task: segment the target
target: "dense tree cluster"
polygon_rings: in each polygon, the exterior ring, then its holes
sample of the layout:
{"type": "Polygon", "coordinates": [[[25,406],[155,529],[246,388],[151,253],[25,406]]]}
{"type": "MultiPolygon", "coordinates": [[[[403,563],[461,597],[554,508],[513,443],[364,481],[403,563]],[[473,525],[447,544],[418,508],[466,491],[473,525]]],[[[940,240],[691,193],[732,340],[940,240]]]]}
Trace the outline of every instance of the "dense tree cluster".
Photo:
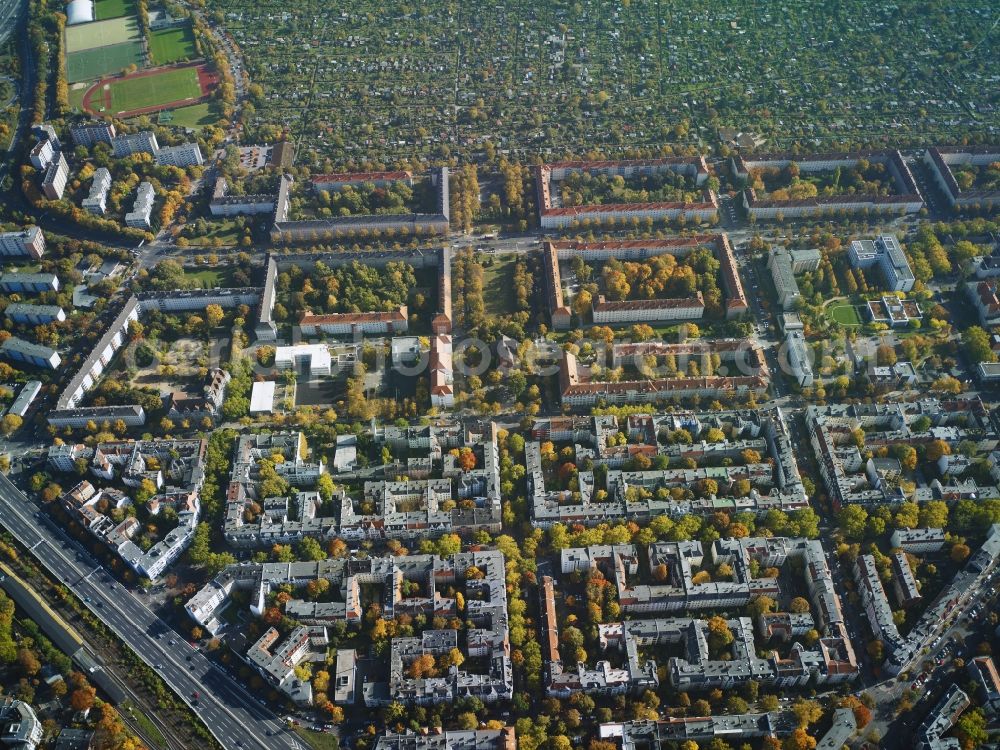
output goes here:
{"type": "Polygon", "coordinates": [[[275,318],[281,320],[307,309],[320,313],[388,311],[409,304],[418,312],[427,308],[427,301],[422,293],[414,292],[417,282],[413,267],[406,263],[393,261],[381,267],[354,262],[332,268],[319,261],[307,274],[298,265],[282,271],[277,277],[276,286],[283,299],[275,308],[275,318]]]}
{"type": "Polygon", "coordinates": [[[703,200],[701,191],[696,187],[692,178],[684,173],[668,170],[651,174],[642,174],[627,179],[621,175],[610,175],[580,171],[570,173],[558,185],[563,206],[598,205],[629,203],[696,202],[703,200]]]}
{"type": "Polygon", "coordinates": [[[856,166],[848,168],[837,167],[832,170],[802,173],[797,163],[793,162],[780,169],[751,170],[749,185],[756,191],[758,199],[781,200],[793,200],[854,194],[888,196],[895,192],[893,179],[885,165],[861,159],[856,166]]]}

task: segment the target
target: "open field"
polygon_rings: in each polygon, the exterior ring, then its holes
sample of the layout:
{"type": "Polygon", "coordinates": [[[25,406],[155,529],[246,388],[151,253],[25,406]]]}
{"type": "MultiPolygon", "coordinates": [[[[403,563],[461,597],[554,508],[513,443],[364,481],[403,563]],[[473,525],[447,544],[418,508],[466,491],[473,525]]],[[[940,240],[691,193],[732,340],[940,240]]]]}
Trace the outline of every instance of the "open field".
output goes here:
{"type": "Polygon", "coordinates": [[[135,11],[133,0],[97,0],[95,4],[95,14],[98,21],[125,16],[133,14],[135,11]]]}
{"type": "Polygon", "coordinates": [[[119,73],[125,68],[133,64],[138,66],[142,64],[141,45],[137,42],[125,42],[125,43],[95,48],[67,54],[66,58],[67,78],[70,83],[92,80],[105,76],[119,73]]]}
{"type": "Polygon", "coordinates": [[[516,255],[493,256],[494,260],[493,265],[487,265],[488,261],[483,258],[484,267],[483,294],[486,312],[492,315],[505,315],[515,312],[513,295],[514,283],[514,268],[517,259],[516,255]]]}
{"type": "Polygon", "coordinates": [[[666,3],[655,0],[592,4],[470,1],[459,6],[440,0],[421,2],[417,11],[403,3],[346,0],[332,16],[315,0],[290,5],[280,0],[208,0],[207,9],[225,14],[222,24],[244,51],[251,79],[265,87],[266,100],[257,109],[256,122],[288,125],[300,134],[319,134],[318,152],[340,160],[434,153],[444,133],[450,150],[476,150],[483,139],[526,154],[549,148],[579,153],[592,146],[611,150],[716,137],[717,125],[762,133],[771,151],[810,141],[813,150],[842,142],[958,142],[961,134],[984,134],[1000,126],[1000,111],[993,107],[996,44],[990,36],[996,5],[990,0],[956,0],[944,14],[928,3],[900,12],[897,6],[871,0],[847,0],[841,3],[716,0],[666,3]],[[874,38],[894,40],[891,45],[872,44],[874,38]]]}
{"type": "Polygon", "coordinates": [[[831,319],[839,325],[850,326],[860,326],[862,322],[855,306],[851,304],[837,304],[832,306],[828,309],[828,313],[831,319]]]}
{"type": "Polygon", "coordinates": [[[206,102],[175,109],[170,111],[168,116],[169,122],[165,123],[176,127],[199,128],[217,123],[222,116],[216,103],[206,102]]]}
{"type": "Polygon", "coordinates": [[[233,266],[225,266],[221,267],[194,271],[186,269],[184,274],[187,279],[192,279],[197,281],[200,288],[204,288],[227,287],[232,285],[232,277],[235,270],[233,266]]]}
{"type": "Polygon", "coordinates": [[[66,27],[66,50],[68,54],[75,53],[80,51],[138,41],[140,35],[136,19],[132,17],[124,17],[66,27]]]}
{"type": "Polygon", "coordinates": [[[192,59],[196,54],[194,37],[190,25],[186,25],[178,28],[162,29],[151,33],[149,44],[153,64],[162,65],[192,59]]]}

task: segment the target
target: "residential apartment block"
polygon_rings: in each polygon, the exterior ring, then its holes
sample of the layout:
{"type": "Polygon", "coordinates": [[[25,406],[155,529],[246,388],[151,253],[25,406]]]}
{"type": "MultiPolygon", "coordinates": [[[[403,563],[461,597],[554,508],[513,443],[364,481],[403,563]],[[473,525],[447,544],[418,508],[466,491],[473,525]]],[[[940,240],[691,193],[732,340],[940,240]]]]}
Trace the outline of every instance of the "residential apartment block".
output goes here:
{"type": "Polygon", "coordinates": [[[407,307],[403,305],[396,310],[360,313],[313,314],[309,309],[302,313],[299,323],[300,330],[303,335],[310,336],[322,334],[337,336],[389,335],[407,332],[409,320],[407,307]]]}
{"type": "Polygon", "coordinates": [[[116,130],[113,123],[97,122],[70,124],[70,135],[75,145],[90,147],[98,143],[112,144],[116,135],[116,130]]]}
{"type": "Polygon", "coordinates": [[[62,198],[68,180],[69,172],[69,168],[63,153],[59,152],[53,158],[45,170],[41,185],[42,193],[50,200],[58,200],[62,198]]]}
{"type": "Polygon", "coordinates": [[[918,528],[914,529],[896,529],[893,533],[890,540],[892,546],[913,554],[920,554],[940,551],[945,545],[945,533],[943,529],[935,528],[918,528]]]}
{"type": "Polygon", "coordinates": [[[329,641],[325,626],[298,626],[281,642],[281,634],[272,626],[250,647],[245,660],[262,675],[264,679],[295,703],[302,705],[311,705],[313,701],[312,685],[309,680],[300,679],[295,670],[300,664],[314,662],[325,663],[329,641]]]}
{"type": "Polygon", "coordinates": [[[316,602],[293,599],[285,603],[286,614],[309,627],[326,627],[338,622],[360,623],[365,615],[361,587],[381,587],[382,617],[389,620],[400,614],[449,617],[459,614],[456,599],[443,593],[448,586],[464,591],[465,607],[463,616],[470,624],[461,650],[471,659],[486,665],[484,672],[474,672],[457,667],[438,677],[410,677],[406,668],[420,656],[442,654],[459,647],[456,630],[425,629],[420,636],[391,638],[386,679],[366,681],[361,689],[366,705],[371,708],[397,702],[409,705],[427,705],[475,697],[487,704],[513,698],[513,678],[508,627],[506,577],[503,553],[493,550],[459,553],[447,558],[431,555],[329,559],[318,562],[239,564],[228,567],[190,599],[185,607],[190,616],[210,633],[216,634],[224,627],[218,616],[237,590],[248,593],[251,612],[259,616],[266,606],[269,593],[286,584],[301,586],[312,580],[326,579],[341,592],[340,601],[316,602]],[[402,582],[415,582],[420,594],[408,596],[402,582]],[[476,577],[466,577],[470,570],[476,570],[476,577]]]}
{"type": "Polygon", "coordinates": [[[396,448],[412,445],[408,462],[385,465],[378,473],[368,472],[360,499],[340,490],[333,498],[335,513],[326,517],[318,513],[322,498],[312,490],[324,466],[303,461],[299,433],[276,433],[260,436],[241,436],[237,443],[233,470],[228,490],[224,533],[230,545],[252,547],[294,542],[307,535],[322,539],[340,538],[351,543],[371,540],[431,538],[447,533],[466,535],[482,530],[497,534],[501,529],[501,507],[498,451],[494,424],[464,426],[457,424],[419,428],[382,427],[374,437],[377,442],[396,448]],[[258,487],[259,461],[277,451],[286,458],[275,470],[294,486],[308,489],[297,492],[294,507],[285,499],[260,498],[258,487]],[[475,454],[478,468],[461,471],[454,456],[447,452],[454,448],[467,448],[475,454]],[[251,520],[246,511],[254,503],[263,507],[260,516],[251,520]],[[431,478],[431,468],[442,465],[441,477],[431,478]],[[426,450],[426,458],[419,457],[426,450]]]}
{"type": "Polygon", "coordinates": [[[408,171],[382,171],[380,172],[342,173],[314,175],[311,179],[311,186],[314,191],[335,190],[348,185],[371,184],[377,187],[387,187],[395,183],[401,182],[409,186],[412,185],[412,173],[408,171]]]}
{"type": "Polygon", "coordinates": [[[1000,205],[1000,190],[980,189],[962,190],[956,181],[952,170],[953,166],[970,164],[981,168],[1000,161],[1000,151],[994,148],[957,147],[953,148],[933,147],[926,150],[923,157],[924,162],[951,206],[958,209],[978,207],[987,210],[1000,205]]]}
{"type": "Polygon", "coordinates": [[[157,165],[162,166],[173,166],[183,168],[190,166],[201,165],[204,160],[199,145],[192,142],[157,149],[154,153],[154,158],[157,165]]]}
{"type": "Polygon", "coordinates": [[[806,407],[806,422],[813,448],[819,461],[819,470],[836,508],[848,503],[866,505],[895,504],[907,499],[915,501],[938,500],[954,501],[963,497],[1000,497],[1000,491],[994,486],[977,486],[973,480],[967,489],[960,485],[946,486],[936,479],[926,486],[917,487],[907,498],[885,462],[864,460],[854,440],[855,430],[860,429],[864,435],[864,448],[874,450],[901,444],[920,444],[940,439],[956,449],[963,440],[970,440],[985,452],[994,450],[999,440],[985,407],[979,399],[942,401],[931,397],[912,402],[873,404],[836,404],[806,407]],[[922,416],[931,421],[927,430],[918,430],[922,416]]]}
{"type": "Polygon", "coordinates": [[[50,347],[26,341],[11,335],[0,344],[0,353],[9,360],[37,367],[54,370],[58,369],[61,363],[60,355],[50,347]]]}
{"type": "Polygon", "coordinates": [[[61,322],[67,319],[64,311],[59,305],[37,305],[26,303],[10,303],[4,310],[4,315],[14,323],[24,324],[39,325],[55,322],[61,322]]]}
{"type": "Polygon", "coordinates": [[[51,140],[45,139],[40,139],[33,147],[29,153],[29,162],[38,170],[45,170],[53,161],[57,153],[51,140]]]}
{"type": "Polygon", "coordinates": [[[713,564],[729,564],[734,570],[732,582],[695,583],[692,569],[702,567],[704,553],[701,542],[660,543],[648,546],[649,570],[667,570],[666,579],[648,584],[639,579],[639,552],[633,544],[564,549],[560,555],[563,573],[599,568],[617,589],[620,608],[634,619],[597,625],[601,650],[617,649],[624,653],[624,667],[612,667],[609,661],[599,660],[594,667],[563,664],[558,647],[558,620],[551,577],[542,579],[543,656],[548,662],[546,692],[559,698],[578,692],[605,695],[636,693],[659,686],[657,663],[639,658],[639,649],[649,652],[651,647],[679,644],[686,656],[668,658],[665,668],[671,684],[676,690],[733,688],[751,680],[785,687],[809,683],[838,683],[853,680],[859,675],[858,664],[844,622],[822,545],[816,540],[777,538],[717,539],[709,552],[713,564]],[[824,634],[814,650],[794,643],[789,657],[759,658],[752,621],[749,617],[737,617],[726,622],[734,637],[728,659],[712,659],[708,648],[708,621],[688,616],[636,619],[653,614],[728,609],[744,606],[759,595],[779,596],[777,578],[754,578],[749,571],[753,563],[781,568],[789,559],[801,561],[808,588],[824,634]]]}
{"type": "Polygon", "coordinates": [[[7,272],[0,275],[0,290],[9,293],[40,293],[50,291],[57,291],[61,288],[57,275],[48,273],[37,273],[7,272]]]}
{"type": "Polygon", "coordinates": [[[135,199],[132,210],[125,215],[125,222],[128,227],[147,228],[151,227],[151,216],[155,195],[153,187],[151,183],[144,181],[138,185],[135,199]]]}
{"type": "Polygon", "coordinates": [[[759,397],[766,393],[770,380],[770,374],[762,352],[756,349],[749,351],[748,374],[731,376],[716,375],[693,377],[666,377],[613,381],[592,380],[590,369],[581,366],[573,352],[562,352],[559,367],[559,386],[563,405],[573,408],[592,407],[600,401],[610,404],[652,403],[696,396],[703,398],[713,398],[755,395],[759,397]]]}
{"type": "Polygon", "coordinates": [[[387,732],[377,738],[374,750],[517,750],[516,736],[514,727],[509,726],[499,729],[449,730],[439,730],[428,733],[417,733],[410,731],[403,733],[387,732]]]}
{"type": "Polygon", "coordinates": [[[275,209],[276,195],[272,194],[232,195],[228,194],[229,186],[226,178],[221,176],[216,178],[209,204],[210,213],[215,216],[256,215],[273,213],[275,209]]]}
{"type": "Polygon", "coordinates": [[[822,256],[818,250],[790,250],[783,248],[773,248],[768,257],[768,265],[777,294],[779,304],[783,310],[790,310],[794,308],[801,295],[794,275],[807,271],[813,271],[818,269],[822,256]]]}
{"type": "Polygon", "coordinates": [[[699,320],[703,317],[705,308],[704,299],[699,291],[693,297],[672,299],[607,301],[603,295],[599,296],[592,306],[593,323],[600,324],[656,323],[669,322],[677,322],[689,320],[699,320]]]}
{"type": "Polygon", "coordinates": [[[849,250],[849,259],[852,267],[864,269],[877,267],[882,275],[887,289],[891,291],[900,291],[907,292],[912,290],[915,278],[906,257],[894,235],[885,234],[879,236],[874,240],[854,240],[849,250]]]}
{"type": "MultiPolygon", "coordinates": [[[[131,540],[140,532],[141,524],[133,515],[117,522],[97,509],[98,502],[105,497],[110,508],[122,508],[131,501],[115,489],[99,490],[85,479],[61,497],[61,503],[65,510],[92,534],[106,544],[139,575],[155,580],[180,556],[190,543],[200,516],[199,494],[204,478],[204,466],[207,441],[203,439],[186,440],[149,440],[100,443],[90,452],[73,449],[78,457],[89,458],[89,470],[95,477],[108,481],[119,481],[129,487],[139,487],[146,479],[152,482],[158,492],[145,503],[150,513],[155,515],[170,507],[177,515],[177,526],[146,551],[131,540]]],[[[66,446],[54,446],[49,461],[50,465],[65,468],[73,454],[66,455],[66,446]]]]}
{"type": "Polygon", "coordinates": [[[36,260],[41,258],[45,251],[45,239],[42,230],[36,226],[31,226],[21,230],[0,232],[0,256],[9,257],[29,257],[36,260]]]}
{"type": "Polygon", "coordinates": [[[58,397],[54,408],[47,416],[49,424],[58,427],[81,427],[91,420],[96,422],[122,420],[129,426],[145,423],[145,412],[140,405],[80,407],[86,393],[96,385],[113,360],[116,354],[129,339],[128,328],[133,321],[138,321],[148,310],[169,311],[204,310],[209,303],[229,308],[242,304],[253,305],[259,303],[261,291],[256,288],[237,288],[232,289],[180,290],[157,292],[146,292],[128,299],[108,328],[94,345],[76,373],[67,383],[58,397]]]}
{"type": "Polygon", "coordinates": [[[81,204],[84,209],[93,214],[102,215],[106,212],[107,204],[107,196],[112,183],[111,174],[106,168],[100,167],[94,173],[92,184],[87,198],[83,199],[81,204]]]}
{"type": "Polygon", "coordinates": [[[971,700],[958,686],[953,684],[949,687],[917,731],[916,750],[958,750],[963,746],[957,738],[942,736],[954,726],[960,716],[971,704],[971,700]]]}
{"type": "Polygon", "coordinates": [[[608,161],[569,161],[538,165],[534,168],[540,221],[542,228],[555,228],[566,227],[583,220],[600,222],[647,218],[658,221],[682,217],[700,222],[716,218],[718,214],[717,198],[713,191],[704,188],[702,200],[698,202],[669,202],[559,206],[553,200],[553,183],[564,179],[571,173],[583,172],[592,174],[619,175],[626,178],[643,174],[655,174],[667,171],[677,172],[688,176],[697,187],[703,187],[709,176],[708,165],[703,157],[674,157],[655,159],[608,161]]]}
{"type": "Polygon", "coordinates": [[[132,134],[118,135],[112,138],[111,143],[115,159],[121,159],[136,153],[148,153],[152,156],[160,149],[155,135],[152,131],[142,131],[132,134]]]}
{"type": "MultiPolygon", "coordinates": [[[[546,242],[542,253],[546,301],[553,329],[564,330],[571,326],[572,312],[564,301],[560,263],[579,257],[590,263],[598,263],[613,258],[625,261],[643,260],[666,254],[682,257],[700,247],[711,247],[720,265],[721,286],[725,294],[725,311],[727,319],[744,314],[749,308],[728,234],[700,235],[659,240],[610,240],[593,242],[559,241],[546,242]]],[[[658,310],[656,301],[644,301],[603,303],[613,307],[598,309],[594,307],[594,322],[625,322],[645,320],[669,319],[670,307],[676,302],[668,300],[663,303],[663,310],[658,310]]],[[[674,313],[690,319],[692,310],[674,313]]]]}
{"type": "Polygon", "coordinates": [[[812,351],[800,330],[791,330],[786,333],[783,355],[788,367],[787,372],[793,377],[800,387],[809,387],[813,385],[814,379],[812,364],[813,356],[812,351]]]}
{"type": "Polygon", "coordinates": [[[792,218],[861,212],[889,214],[916,213],[923,207],[924,203],[910,169],[898,150],[807,155],[784,154],[756,155],[749,157],[737,155],[730,160],[734,176],[745,180],[749,179],[751,171],[767,169],[783,169],[794,163],[802,173],[830,171],[840,168],[853,168],[861,161],[884,164],[894,183],[895,193],[887,196],[860,194],[851,194],[780,200],[759,198],[752,188],[744,190],[743,203],[749,215],[756,219],[792,218]]]}
{"type": "Polygon", "coordinates": [[[587,526],[629,520],[645,523],[659,515],[678,516],[719,511],[764,513],[771,508],[788,511],[808,506],[784,417],[780,410],[756,411],[747,410],[702,414],[687,412],[664,415],[637,415],[621,425],[615,417],[573,418],[541,420],[525,445],[528,500],[532,510],[532,525],[545,529],[556,523],[587,526]],[[547,488],[539,441],[570,433],[578,468],[576,492],[547,488]],[[672,462],[689,458],[732,459],[733,465],[689,469],[629,470],[620,467],[635,455],[665,456],[672,462]],[[711,479],[719,487],[716,497],[699,497],[687,492],[669,493],[670,489],[686,489],[697,482],[711,479]],[[658,435],[680,429],[686,429],[694,438],[692,444],[661,444],[658,435]],[[716,424],[729,427],[731,438],[721,443],[704,443],[704,432],[716,424]],[[607,466],[606,496],[599,499],[595,494],[595,479],[590,464],[607,466]],[[737,463],[744,449],[760,452],[762,463],[741,465],[737,463]],[[622,431],[628,436],[629,443],[609,448],[609,438],[622,431]],[[744,479],[752,486],[748,496],[736,496],[732,489],[744,479]],[[653,492],[659,489],[669,490],[665,497],[653,492]],[[764,463],[765,454],[773,463],[764,463]]]}
{"type": "Polygon", "coordinates": [[[430,178],[437,190],[437,212],[429,214],[416,213],[406,214],[377,214],[293,221],[288,219],[290,177],[282,176],[275,205],[275,220],[271,232],[271,241],[277,244],[316,241],[353,236],[362,233],[375,233],[390,232],[415,236],[448,233],[450,226],[450,209],[449,170],[446,166],[432,169],[430,178]]]}

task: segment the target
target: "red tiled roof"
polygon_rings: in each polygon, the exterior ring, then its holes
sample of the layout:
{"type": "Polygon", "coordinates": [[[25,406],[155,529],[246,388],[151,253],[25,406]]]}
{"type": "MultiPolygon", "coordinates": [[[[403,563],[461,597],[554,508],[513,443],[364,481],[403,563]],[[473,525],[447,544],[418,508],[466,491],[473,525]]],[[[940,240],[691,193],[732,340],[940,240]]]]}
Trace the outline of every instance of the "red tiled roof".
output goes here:
{"type": "Polygon", "coordinates": [[[308,311],[304,312],[300,319],[300,325],[349,324],[384,323],[388,324],[408,320],[408,311],[406,305],[399,308],[391,311],[377,311],[358,313],[340,313],[315,315],[308,311]]]}

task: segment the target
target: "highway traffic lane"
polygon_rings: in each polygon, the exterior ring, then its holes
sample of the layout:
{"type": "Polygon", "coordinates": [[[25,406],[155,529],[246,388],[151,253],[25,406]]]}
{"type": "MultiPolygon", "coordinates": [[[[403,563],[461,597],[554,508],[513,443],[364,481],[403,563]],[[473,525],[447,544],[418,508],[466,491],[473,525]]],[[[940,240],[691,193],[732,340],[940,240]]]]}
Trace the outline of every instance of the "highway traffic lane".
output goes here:
{"type": "Polygon", "coordinates": [[[63,542],[52,529],[66,536],[5,477],[0,474],[0,521],[72,590],[78,595],[98,618],[105,622],[151,667],[169,662],[178,668],[174,675],[157,670],[165,680],[200,717],[214,701],[219,711],[213,712],[211,725],[206,722],[213,734],[237,738],[241,744],[222,742],[227,747],[258,747],[264,750],[278,748],[303,749],[296,737],[271,713],[262,709],[243,689],[219,671],[199,652],[192,649],[192,659],[200,659],[196,672],[217,677],[206,681],[214,684],[218,693],[209,692],[202,683],[195,680],[171,649],[166,648],[146,632],[158,623],[165,631],[170,628],[117,583],[112,581],[105,589],[92,577],[103,569],[86,552],[67,553],[63,542]],[[195,690],[204,695],[196,704],[191,703],[195,690]],[[94,561],[92,566],[82,566],[87,557],[94,561]],[[95,599],[101,606],[93,606],[95,599]]]}

